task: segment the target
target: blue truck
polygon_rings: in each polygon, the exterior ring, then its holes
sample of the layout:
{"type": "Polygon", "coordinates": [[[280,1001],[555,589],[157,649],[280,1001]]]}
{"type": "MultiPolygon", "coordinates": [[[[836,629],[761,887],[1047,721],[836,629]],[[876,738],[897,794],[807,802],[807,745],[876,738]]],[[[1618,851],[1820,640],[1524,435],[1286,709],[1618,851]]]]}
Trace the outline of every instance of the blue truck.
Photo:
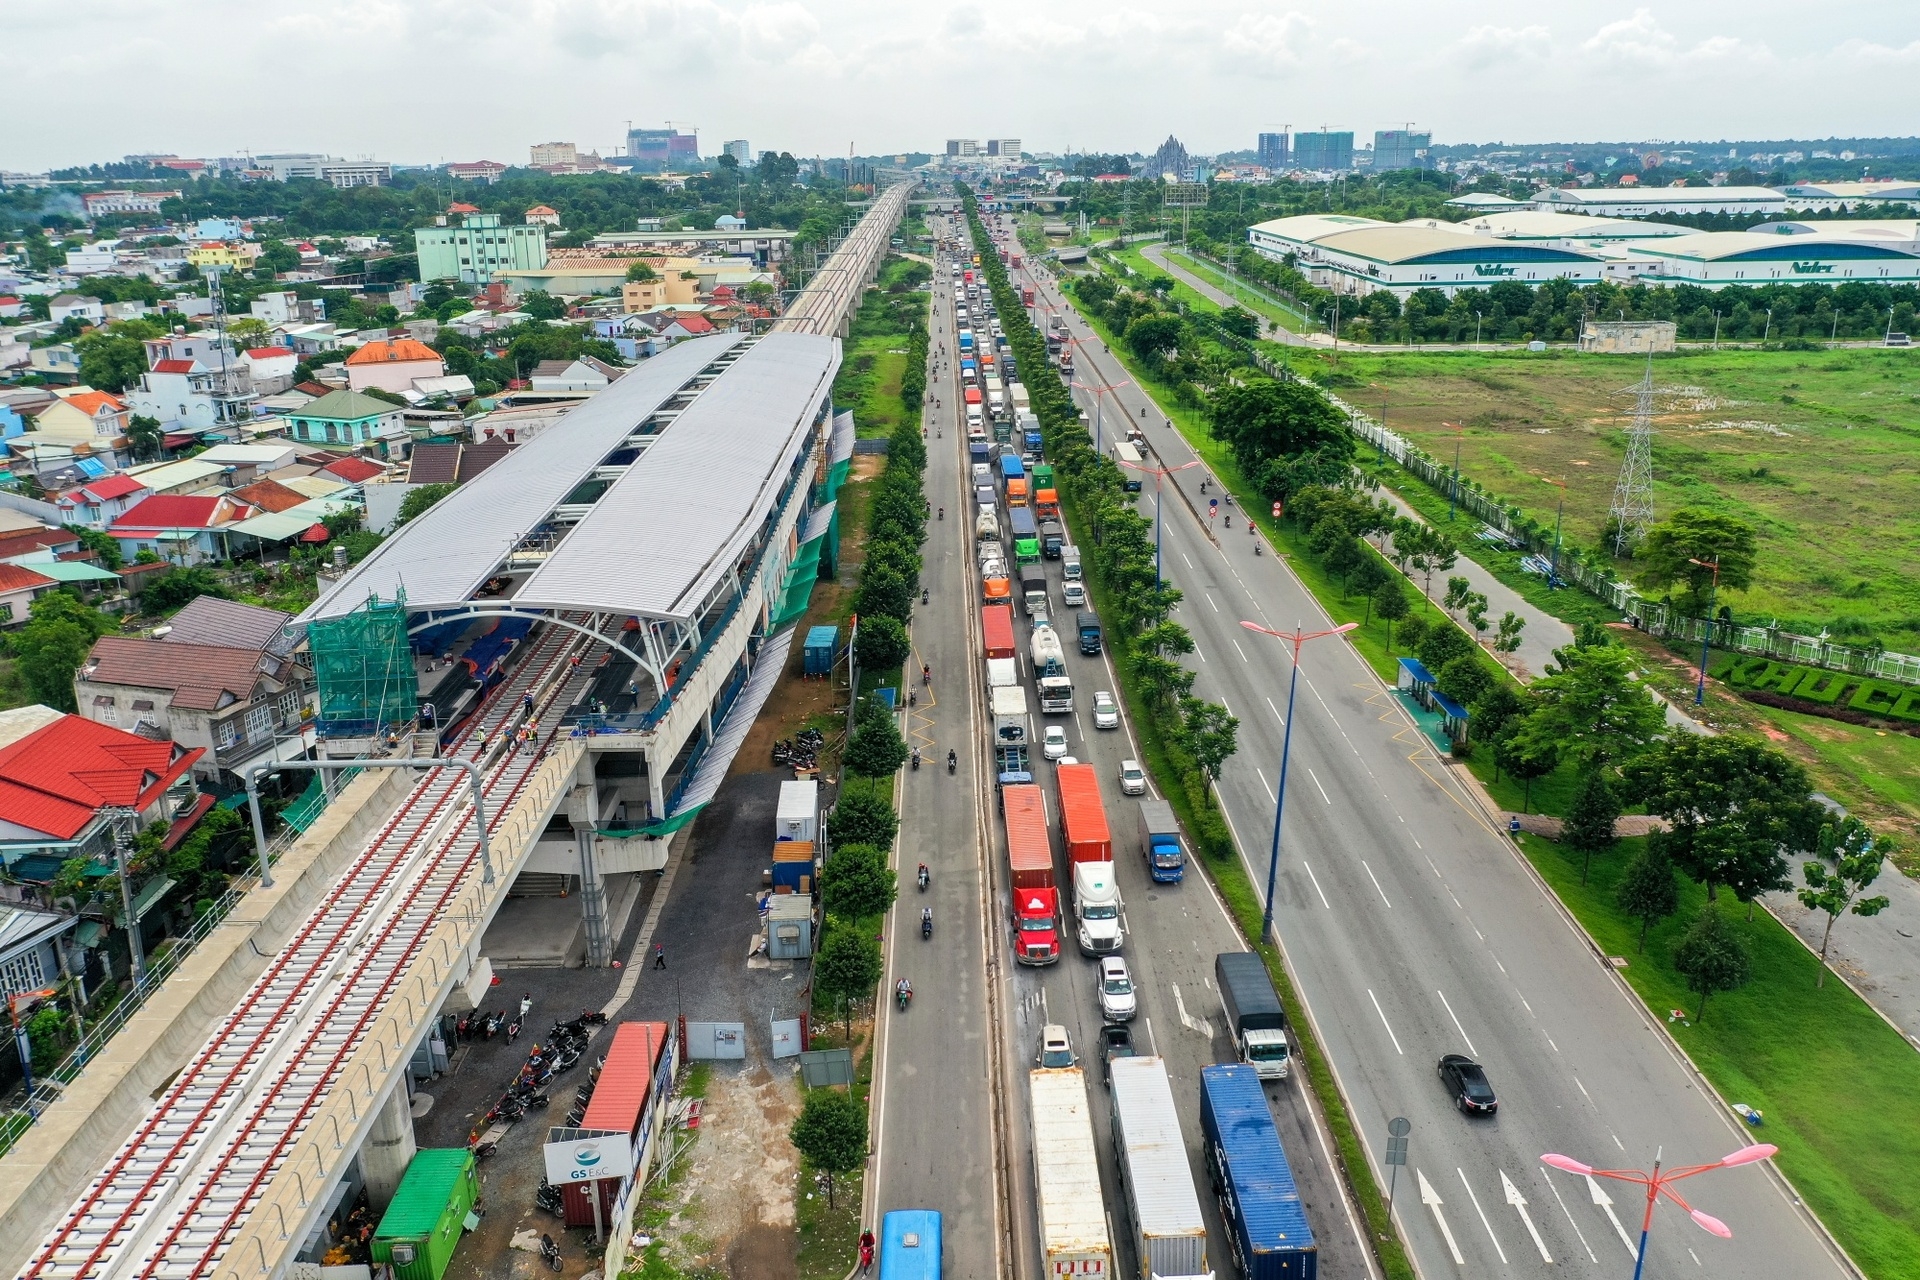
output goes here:
{"type": "Polygon", "coordinates": [[[1076,625],[1080,651],[1083,655],[1092,656],[1099,655],[1102,651],[1102,640],[1101,625],[1096,614],[1091,611],[1081,611],[1076,614],[1076,625]]]}
{"type": "Polygon", "coordinates": [[[1024,463],[1020,457],[1016,454],[1009,452],[1001,455],[1000,460],[1001,477],[1003,482],[1015,479],[1025,479],[1026,471],[1024,463]]]}
{"type": "Polygon", "coordinates": [[[1024,442],[1025,450],[1037,457],[1044,456],[1044,440],[1043,433],[1038,430],[1027,430],[1024,436],[1024,442]]]}
{"type": "Polygon", "coordinates": [[[1219,1201],[1235,1261],[1244,1280],[1317,1280],[1317,1247],[1260,1080],[1252,1067],[1236,1064],[1204,1066],[1201,1073],[1200,1116],[1209,1177],[1219,1201]]]}
{"type": "Polygon", "coordinates": [[[1139,801],[1140,831],[1143,852],[1152,880],[1159,883],[1180,883],[1184,873],[1184,852],[1176,819],[1170,804],[1163,800],[1147,798],[1139,801]]]}

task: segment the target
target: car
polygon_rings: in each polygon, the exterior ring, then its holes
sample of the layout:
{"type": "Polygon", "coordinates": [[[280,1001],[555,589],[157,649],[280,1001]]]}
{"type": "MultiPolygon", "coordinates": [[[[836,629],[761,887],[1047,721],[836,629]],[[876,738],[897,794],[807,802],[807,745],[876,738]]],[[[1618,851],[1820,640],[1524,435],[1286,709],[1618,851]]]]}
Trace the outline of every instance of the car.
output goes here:
{"type": "Polygon", "coordinates": [[[1040,1067],[1051,1069],[1071,1068],[1077,1064],[1077,1058],[1072,1051],[1066,1027],[1059,1024],[1047,1024],[1042,1027],[1041,1046],[1037,1061],[1040,1067]]]}
{"type": "Polygon", "coordinates": [[[1058,761],[1067,755],[1069,746],[1064,727],[1056,724],[1046,726],[1043,738],[1043,754],[1046,759],[1058,761]]]}
{"type": "Polygon", "coordinates": [[[1097,691],[1093,696],[1093,721],[1097,729],[1117,729],[1120,723],[1118,707],[1112,694],[1107,691],[1097,691]]]}
{"type": "Polygon", "coordinates": [[[1107,1083],[1111,1083],[1111,1067],[1115,1059],[1136,1056],[1136,1050],[1130,1027],[1123,1023],[1108,1023],[1103,1025],[1100,1032],[1103,1056],[1103,1073],[1107,1083]]]}
{"type": "Polygon", "coordinates": [[[1126,962],[1122,957],[1109,955],[1102,958],[1099,963],[1098,999],[1103,1018],[1109,1022],[1127,1022],[1137,1014],[1137,999],[1126,962]]]}
{"type": "Polygon", "coordinates": [[[1437,1069],[1442,1081],[1459,1110],[1470,1115],[1494,1115],[1498,1110],[1498,1101],[1482,1066],[1464,1055],[1448,1054],[1440,1058],[1437,1069]]]}
{"type": "Polygon", "coordinates": [[[1146,779],[1143,768],[1138,761],[1129,759],[1121,762],[1119,769],[1119,780],[1122,793],[1128,795],[1141,795],[1146,793],[1146,779]]]}
{"type": "Polygon", "coordinates": [[[1064,605],[1071,608],[1084,608],[1086,603],[1086,595],[1083,583],[1075,581],[1067,581],[1062,588],[1062,600],[1064,605]]]}

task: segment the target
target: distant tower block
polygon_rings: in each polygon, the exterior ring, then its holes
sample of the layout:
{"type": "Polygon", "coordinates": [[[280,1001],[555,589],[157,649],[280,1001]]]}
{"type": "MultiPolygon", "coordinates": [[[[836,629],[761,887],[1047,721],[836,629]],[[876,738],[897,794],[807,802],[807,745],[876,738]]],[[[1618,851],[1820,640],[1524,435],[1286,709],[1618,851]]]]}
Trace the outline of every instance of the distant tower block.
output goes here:
{"type": "Polygon", "coordinates": [[[1627,451],[1617,482],[1609,513],[1614,532],[1614,553],[1622,557],[1644,539],[1653,521],[1651,446],[1653,401],[1652,360],[1650,355],[1641,384],[1634,388],[1635,406],[1629,431],[1627,451]]]}

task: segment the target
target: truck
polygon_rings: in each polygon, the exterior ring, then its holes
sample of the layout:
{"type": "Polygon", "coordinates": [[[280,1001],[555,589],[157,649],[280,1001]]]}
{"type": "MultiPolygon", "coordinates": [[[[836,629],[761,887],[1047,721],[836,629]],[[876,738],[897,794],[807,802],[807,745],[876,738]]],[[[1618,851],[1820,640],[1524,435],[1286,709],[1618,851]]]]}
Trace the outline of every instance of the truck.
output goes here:
{"type": "Polygon", "coordinates": [[[997,497],[991,485],[976,485],[974,491],[977,508],[991,510],[997,508],[997,497]]]}
{"type": "Polygon", "coordinates": [[[996,780],[1001,786],[1032,782],[1030,758],[1032,731],[1024,688],[1015,685],[992,688],[990,695],[990,707],[993,718],[993,746],[996,780]]]}
{"type": "Polygon", "coordinates": [[[1018,669],[1016,660],[1012,658],[989,658],[985,660],[986,684],[989,690],[1004,687],[1012,687],[1018,685],[1018,669]]]}
{"type": "Polygon", "coordinates": [[[982,603],[989,606],[1009,604],[1012,598],[1012,588],[1011,581],[1003,576],[982,577],[982,603]]]}
{"type": "Polygon", "coordinates": [[[1005,411],[1005,401],[1001,388],[990,383],[987,394],[987,405],[989,413],[997,419],[1003,416],[1005,411]]]}
{"type": "Polygon", "coordinates": [[[1039,536],[1043,558],[1059,558],[1065,546],[1065,533],[1058,518],[1043,518],[1039,525],[1039,536]]]}
{"type": "Polygon", "coordinates": [[[1084,1075],[1079,1068],[1036,1068],[1029,1073],[1036,1205],[1044,1275],[1056,1280],[1111,1276],[1113,1257],[1084,1075]]]}
{"type": "Polygon", "coordinates": [[[1219,1063],[1201,1069],[1200,1117],[1209,1178],[1216,1191],[1234,1259],[1244,1280],[1317,1280],[1317,1246],[1258,1076],[1251,1067],[1219,1063]]]}
{"type": "Polygon", "coordinates": [[[1013,659],[1016,655],[1011,607],[1003,604],[986,606],[981,610],[984,656],[988,659],[1013,659]]]}
{"type": "Polygon", "coordinates": [[[989,510],[982,510],[976,515],[975,534],[977,540],[998,540],[1000,532],[999,524],[996,512],[989,510]]]}
{"type": "Polygon", "coordinates": [[[1062,764],[1056,773],[1060,799],[1062,835],[1073,877],[1074,904],[1079,944],[1082,952],[1091,956],[1119,952],[1123,941],[1121,914],[1123,907],[1115,875],[1111,835],[1100,794],[1097,770],[1091,763],[1062,764]]]}
{"type": "Polygon", "coordinates": [[[1042,461],[1034,464],[1030,470],[1030,474],[1036,493],[1042,490],[1056,489],[1055,472],[1052,464],[1042,461]]]}
{"type": "Polygon", "coordinates": [[[1284,1079],[1289,1075],[1290,1049],[1286,1015],[1261,956],[1251,952],[1229,952],[1216,955],[1216,979],[1229,1032],[1234,1044],[1237,1058],[1264,1079],[1284,1079]]]}
{"type": "Polygon", "coordinates": [[[1060,502],[1057,490],[1050,485],[1043,487],[1034,480],[1033,499],[1037,519],[1044,521],[1057,521],[1060,516],[1060,502]]]}
{"type": "Polygon", "coordinates": [[[1041,565],[1020,566],[1019,575],[1022,600],[1028,616],[1045,616],[1047,611],[1048,593],[1046,574],[1041,565]]]}
{"type": "Polygon", "coordinates": [[[1120,1171],[1120,1185],[1126,1200],[1126,1224],[1132,1235],[1141,1280],[1193,1280],[1213,1276],[1207,1261],[1207,1232],[1186,1151],[1166,1065],[1159,1057],[1121,1056],[1110,1060],[1107,1071],[1111,1097],[1110,1125],[1120,1171]]]}
{"type": "Polygon", "coordinates": [[[1007,503],[1010,509],[1024,508],[1028,506],[1028,481],[1023,477],[1013,477],[1006,480],[1006,495],[1007,503]]]}
{"type": "Polygon", "coordinates": [[[1001,795],[1008,850],[1016,962],[1031,965],[1051,964],[1059,960],[1058,907],[1051,850],[1047,831],[1044,802],[1040,788],[1028,781],[1004,784],[1001,795]]]}
{"type": "Polygon", "coordinates": [[[1031,509],[1023,505],[1011,506],[1008,512],[1010,532],[1015,542],[1015,558],[1017,563],[1037,563],[1041,557],[1037,529],[1031,509]]]}
{"type": "Polygon", "coordinates": [[[1057,631],[1050,625],[1033,627],[1029,640],[1029,649],[1035,677],[1066,674],[1063,649],[1057,631]]]}
{"type": "Polygon", "coordinates": [[[1034,304],[1034,288],[1030,285],[1022,286],[1021,294],[1022,306],[1031,308],[1034,304]]]}
{"type": "Polygon", "coordinates": [[[1042,714],[1070,714],[1073,710],[1073,688],[1070,676],[1062,674],[1041,676],[1035,680],[1042,714]]]}
{"type": "MultiPolygon", "coordinates": [[[[1030,395],[1023,382],[1010,381],[1007,387],[1011,412],[1017,417],[1032,414],[1030,395]]],[[[1010,360],[1006,371],[1010,378],[1012,371],[1010,360]]]]}
{"type": "Polygon", "coordinates": [[[1091,611],[1081,611],[1076,614],[1076,621],[1080,652],[1084,655],[1099,655],[1102,651],[1102,640],[1101,625],[1096,614],[1091,611]]]}
{"type": "Polygon", "coordinates": [[[970,329],[961,329],[958,336],[959,342],[959,351],[964,355],[974,351],[974,335],[970,329]]]}
{"type": "Polygon", "coordinates": [[[1044,455],[1044,439],[1042,431],[1036,425],[1026,429],[1023,434],[1024,452],[1032,455],[1037,459],[1044,455]]]}
{"type": "Polygon", "coordinates": [[[1064,578],[1069,581],[1078,581],[1082,579],[1083,571],[1079,549],[1071,545],[1063,545],[1060,554],[1064,578]]]}
{"type": "Polygon", "coordinates": [[[1143,798],[1139,802],[1139,829],[1143,854],[1152,879],[1160,883],[1179,883],[1184,877],[1184,851],[1176,819],[1170,804],[1164,800],[1143,798]]]}
{"type": "Polygon", "coordinates": [[[1014,479],[1024,479],[1026,473],[1024,461],[1014,452],[1002,453],[999,459],[1001,478],[1003,482],[1010,481],[1014,479]]]}
{"type": "Polygon", "coordinates": [[[1023,261],[1022,256],[1016,253],[1011,255],[1009,261],[1010,270],[1018,270],[1022,269],[1023,261]]]}
{"type": "Polygon", "coordinates": [[[969,443],[969,464],[989,464],[991,456],[991,446],[983,441],[974,441],[969,443]]]}
{"type": "Polygon", "coordinates": [[[979,406],[982,401],[982,392],[976,385],[969,384],[964,387],[963,395],[964,403],[969,406],[979,406]]]}

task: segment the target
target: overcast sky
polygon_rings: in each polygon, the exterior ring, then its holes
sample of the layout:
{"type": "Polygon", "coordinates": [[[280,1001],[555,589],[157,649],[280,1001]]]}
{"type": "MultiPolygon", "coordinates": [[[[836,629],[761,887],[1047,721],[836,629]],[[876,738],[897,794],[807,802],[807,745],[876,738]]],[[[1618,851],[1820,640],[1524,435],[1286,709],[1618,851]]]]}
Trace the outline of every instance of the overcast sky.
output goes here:
{"type": "Polygon", "coordinates": [[[799,154],[938,150],[946,136],[1018,136],[1029,149],[1149,150],[1171,131],[1197,153],[1251,147],[1259,130],[1329,126],[1361,133],[1415,122],[1441,142],[1915,134],[1920,5],[1913,0],[1672,0],[1643,7],[1590,0],[1351,0],[1258,4],[1197,0],[993,0],[936,4],[862,0],[204,0],[0,0],[0,26],[10,46],[8,107],[0,125],[0,168],[35,170],[153,151],[195,156],[306,150],[408,163],[487,158],[525,164],[528,144],[554,139],[611,149],[627,124],[697,126],[707,155],[728,137],[799,154]]]}

